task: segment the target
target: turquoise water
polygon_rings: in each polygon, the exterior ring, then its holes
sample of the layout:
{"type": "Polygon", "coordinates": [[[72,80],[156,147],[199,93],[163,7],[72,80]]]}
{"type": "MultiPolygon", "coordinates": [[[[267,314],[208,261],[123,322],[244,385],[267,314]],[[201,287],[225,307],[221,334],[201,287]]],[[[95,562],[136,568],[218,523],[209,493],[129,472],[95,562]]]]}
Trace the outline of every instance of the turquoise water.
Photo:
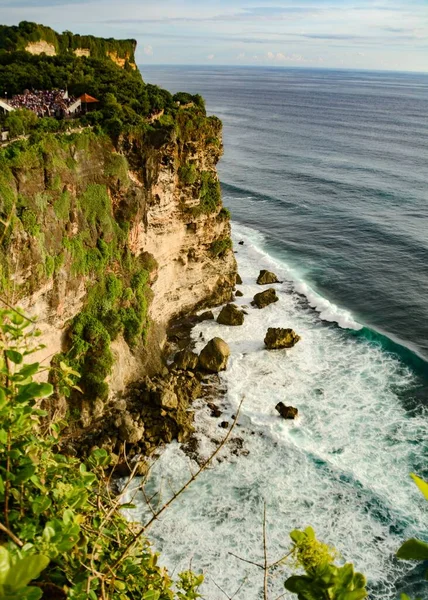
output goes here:
{"type": "MultiPolygon", "coordinates": [[[[235,455],[230,449],[222,461],[203,476],[151,531],[168,567],[187,568],[189,560],[208,574],[204,593],[209,600],[223,597],[216,584],[231,594],[246,579],[238,598],[252,600],[261,597],[261,575],[232,558],[231,551],[256,561],[261,555],[261,514],[264,499],[268,508],[270,554],[275,559],[287,550],[289,530],[310,525],[369,578],[371,599],[398,599],[400,591],[428,598],[421,568],[393,559],[402,540],[413,535],[426,536],[426,507],[407,475],[413,470],[428,479],[427,363],[428,325],[425,318],[428,293],[427,191],[428,187],[428,76],[264,69],[188,69],[160,67],[147,70],[145,78],[175,91],[184,89],[205,94],[209,111],[218,114],[224,121],[225,154],[220,167],[225,202],[232,210],[238,264],[243,280],[241,304],[248,305],[257,289],[254,281],[260,268],[274,269],[285,283],[277,284],[279,302],[261,311],[250,307],[243,327],[231,328],[208,322],[197,326],[193,334],[198,349],[215,334],[229,342],[232,352],[229,368],[221,377],[229,390],[223,402],[224,415],[216,421],[201,402],[196,413],[202,453],[206,455],[223,433],[218,421],[230,419],[243,395],[245,399],[238,430],[248,455],[235,455]],[[267,326],[293,327],[303,338],[292,350],[270,353],[262,347],[267,326]],[[299,420],[287,424],[278,418],[273,407],[281,400],[299,408],[299,420]]],[[[178,444],[171,444],[154,468],[157,483],[163,482],[165,497],[170,485],[177,486],[189,473],[188,460],[178,444]]],[[[271,580],[272,597],[280,596],[287,568],[271,580]]]]}

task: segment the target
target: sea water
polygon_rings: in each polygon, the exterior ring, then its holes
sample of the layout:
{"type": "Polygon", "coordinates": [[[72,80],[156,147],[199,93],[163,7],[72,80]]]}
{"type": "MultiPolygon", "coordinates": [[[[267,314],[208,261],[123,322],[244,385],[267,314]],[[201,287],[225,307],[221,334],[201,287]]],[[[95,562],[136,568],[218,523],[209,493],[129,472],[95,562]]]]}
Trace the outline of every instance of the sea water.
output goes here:
{"type": "MultiPolygon", "coordinates": [[[[426,307],[428,285],[427,204],[427,77],[408,75],[230,70],[183,70],[162,68],[148,72],[152,81],[176,90],[197,86],[209,100],[209,108],[224,118],[226,151],[221,167],[224,201],[233,211],[233,235],[244,297],[235,300],[248,312],[242,327],[226,327],[213,322],[200,323],[192,332],[197,352],[215,335],[225,339],[232,350],[228,368],[220,377],[228,392],[221,401],[223,415],[216,420],[202,401],[195,405],[200,456],[208,456],[225,433],[219,423],[231,420],[244,397],[234,438],[220,456],[151,528],[151,538],[172,573],[191,567],[207,574],[202,593],[209,600],[231,596],[242,585],[236,599],[255,600],[262,597],[262,570],[234,557],[230,552],[257,563],[263,558],[262,525],[264,502],[267,509],[267,538],[269,558],[273,562],[288,552],[290,530],[312,525],[320,539],[336,547],[343,560],[349,560],[369,579],[370,597],[377,600],[398,598],[400,591],[428,598],[421,566],[396,560],[394,554],[404,539],[413,536],[426,537],[426,504],[408,475],[413,471],[427,479],[427,334],[426,307]],[[260,268],[273,269],[283,283],[274,285],[280,301],[260,311],[250,305],[253,295],[262,289],[255,283],[260,268]],[[292,327],[302,338],[293,349],[266,351],[263,342],[267,327],[292,327]],[[284,422],[274,409],[279,400],[300,410],[296,421],[284,422]]],[[[152,489],[160,489],[165,500],[198,468],[175,442],[167,447],[153,467],[152,489]]],[[[284,593],[283,582],[292,567],[277,568],[269,581],[271,599],[284,593]]],[[[138,509],[132,515],[144,520],[149,515],[142,498],[137,497],[138,509]]]]}

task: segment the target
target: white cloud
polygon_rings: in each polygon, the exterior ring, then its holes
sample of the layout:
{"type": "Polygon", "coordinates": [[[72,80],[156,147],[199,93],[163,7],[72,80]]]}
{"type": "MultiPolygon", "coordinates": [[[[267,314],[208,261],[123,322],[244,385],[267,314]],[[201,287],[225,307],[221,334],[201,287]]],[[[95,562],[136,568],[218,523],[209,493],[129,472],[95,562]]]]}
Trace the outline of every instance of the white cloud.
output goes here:
{"type": "Polygon", "coordinates": [[[237,55],[237,59],[240,60],[244,59],[246,56],[245,52],[242,52],[237,55]]]}
{"type": "Polygon", "coordinates": [[[207,57],[208,60],[213,60],[215,58],[215,54],[209,54],[207,57]]]}
{"type": "Polygon", "coordinates": [[[145,45],[143,49],[144,54],[148,56],[152,56],[153,54],[153,47],[150,45],[145,45]]]}

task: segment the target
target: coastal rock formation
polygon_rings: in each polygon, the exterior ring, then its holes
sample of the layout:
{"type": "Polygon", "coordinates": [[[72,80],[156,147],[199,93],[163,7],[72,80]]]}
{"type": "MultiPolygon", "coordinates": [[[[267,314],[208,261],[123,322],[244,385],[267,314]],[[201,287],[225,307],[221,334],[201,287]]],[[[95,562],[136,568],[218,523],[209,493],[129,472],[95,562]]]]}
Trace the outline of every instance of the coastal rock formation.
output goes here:
{"type": "Polygon", "coordinates": [[[274,273],[267,270],[261,270],[257,279],[257,284],[261,285],[265,285],[274,283],[278,283],[279,281],[277,277],[274,273]]]}
{"type": "Polygon", "coordinates": [[[203,312],[200,316],[199,314],[198,320],[201,322],[208,320],[214,320],[214,315],[212,311],[211,310],[203,312]]]}
{"type": "Polygon", "coordinates": [[[204,370],[211,372],[216,373],[226,369],[230,353],[230,349],[227,343],[223,340],[221,338],[215,337],[204,347],[199,356],[199,367],[204,370]]]}
{"type": "Polygon", "coordinates": [[[196,370],[198,363],[198,355],[190,350],[185,349],[176,354],[174,358],[173,367],[179,370],[196,370]]]}
{"type": "Polygon", "coordinates": [[[242,279],[239,273],[236,273],[235,281],[236,285],[242,285],[242,279]]]}
{"type": "Polygon", "coordinates": [[[271,288],[262,292],[256,294],[253,299],[252,304],[253,305],[260,309],[278,301],[278,297],[277,297],[275,289],[271,288]]]}
{"type": "Polygon", "coordinates": [[[224,306],[218,316],[217,321],[220,324],[231,326],[239,326],[243,324],[244,320],[244,315],[242,311],[237,308],[235,304],[228,304],[224,306]]]}
{"type": "Polygon", "coordinates": [[[301,338],[292,329],[288,328],[268,328],[264,341],[265,344],[268,349],[275,349],[292,348],[301,338]]]}
{"type": "Polygon", "coordinates": [[[239,290],[238,289],[235,293],[235,296],[238,297],[243,297],[244,294],[239,290]]]}
{"type": "Polygon", "coordinates": [[[275,408],[281,416],[282,418],[287,419],[295,419],[298,415],[298,409],[294,407],[290,406],[286,406],[283,402],[279,402],[275,407],[275,408]]]}

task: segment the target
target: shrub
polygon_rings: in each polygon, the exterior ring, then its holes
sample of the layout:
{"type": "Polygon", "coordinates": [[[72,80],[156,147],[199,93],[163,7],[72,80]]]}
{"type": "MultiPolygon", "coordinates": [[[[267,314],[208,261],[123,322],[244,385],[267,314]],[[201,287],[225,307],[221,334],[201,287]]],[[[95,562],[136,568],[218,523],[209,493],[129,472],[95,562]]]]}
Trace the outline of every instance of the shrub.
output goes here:
{"type": "MultiPolygon", "coordinates": [[[[42,598],[69,598],[75,600],[95,600],[101,597],[105,600],[193,600],[199,597],[197,589],[204,578],[187,572],[180,574],[174,592],[171,580],[166,571],[157,565],[157,555],[152,552],[146,538],[136,535],[119,511],[132,506],[122,504],[119,498],[112,497],[106,470],[110,464],[110,458],[105,450],[96,448],[85,462],[59,453],[61,430],[59,424],[43,422],[48,414],[40,408],[40,401],[53,395],[53,386],[49,383],[37,383],[32,379],[40,376],[42,369],[38,363],[26,364],[25,357],[40,348],[34,341],[34,324],[15,310],[0,310],[0,501],[3,507],[2,542],[0,549],[0,597],[6,600],[38,600],[42,598]]],[[[66,385],[73,385],[72,380],[77,373],[63,362],[58,362],[57,375],[66,385]]],[[[98,395],[102,394],[102,383],[93,381],[98,395]]],[[[82,331],[92,324],[80,322],[82,331]]]]}
{"type": "Polygon", "coordinates": [[[211,243],[209,250],[213,257],[220,257],[225,255],[232,247],[232,241],[228,236],[227,238],[216,240],[211,243]]]}
{"type": "Polygon", "coordinates": [[[178,171],[178,175],[182,183],[190,185],[196,182],[198,177],[198,173],[196,168],[194,164],[190,163],[191,164],[186,164],[179,167],[178,171]]]}

